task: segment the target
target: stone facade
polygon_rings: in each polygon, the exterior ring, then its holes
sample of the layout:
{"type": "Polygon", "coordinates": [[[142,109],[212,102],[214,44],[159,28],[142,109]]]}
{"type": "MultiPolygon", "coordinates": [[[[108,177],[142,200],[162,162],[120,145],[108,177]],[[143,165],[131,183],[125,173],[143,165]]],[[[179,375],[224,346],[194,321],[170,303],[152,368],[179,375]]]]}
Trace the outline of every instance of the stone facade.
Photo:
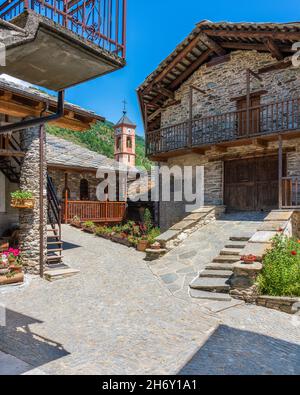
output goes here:
{"type": "Polygon", "coordinates": [[[65,188],[65,174],[67,174],[67,185],[70,191],[70,200],[80,200],[80,181],[83,179],[87,180],[89,189],[89,200],[93,201],[97,201],[96,192],[96,188],[99,183],[99,179],[96,178],[96,172],[77,171],[69,169],[70,170],[64,170],[49,168],[48,173],[52,180],[56,190],[59,200],[64,200],[63,192],[65,188]]]}
{"type": "MultiPolygon", "coordinates": [[[[162,109],[162,127],[189,120],[189,85],[194,85],[208,92],[207,96],[198,92],[194,91],[193,112],[194,118],[220,114],[236,110],[236,102],[232,99],[246,94],[246,78],[245,69],[250,68],[254,71],[275,62],[269,53],[259,53],[255,51],[236,51],[231,53],[230,61],[210,67],[203,65],[175,92],[175,99],[182,103],[162,109]]],[[[171,167],[175,165],[184,166],[204,166],[205,172],[204,190],[205,200],[204,205],[224,205],[224,163],[227,159],[269,155],[278,152],[278,141],[269,142],[268,148],[253,144],[228,148],[226,153],[221,153],[214,149],[203,154],[189,153],[185,155],[169,158],[168,163],[160,163],[171,167]]],[[[251,91],[267,90],[261,97],[261,103],[265,104],[299,96],[300,88],[300,68],[291,67],[286,69],[279,70],[264,74],[262,83],[253,78],[251,82],[251,91]]],[[[185,216],[185,202],[161,202],[160,213],[160,224],[163,229],[167,229],[185,216]]],[[[282,142],[285,148],[291,148],[295,151],[286,153],[287,163],[287,176],[300,175],[300,138],[282,142]]]]}
{"type": "MultiPolygon", "coordinates": [[[[37,126],[26,130],[21,133],[21,147],[25,154],[21,168],[20,187],[21,190],[32,192],[35,200],[35,206],[33,210],[20,210],[19,214],[20,234],[20,248],[22,252],[25,267],[28,272],[38,274],[40,266],[40,243],[43,243],[44,251],[46,251],[47,234],[46,230],[47,222],[47,206],[46,183],[46,160],[44,161],[43,188],[44,203],[43,212],[43,221],[41,224],[40,211],[40,129],[41,127],[37,126]],[[43,240],[40,240],[40,227],[43,226],[43,240]]],[[[45,141],[42,142],[45,151],[45,141]]],[[[45,264],[45,255],[43,259],[45,264]]]]}

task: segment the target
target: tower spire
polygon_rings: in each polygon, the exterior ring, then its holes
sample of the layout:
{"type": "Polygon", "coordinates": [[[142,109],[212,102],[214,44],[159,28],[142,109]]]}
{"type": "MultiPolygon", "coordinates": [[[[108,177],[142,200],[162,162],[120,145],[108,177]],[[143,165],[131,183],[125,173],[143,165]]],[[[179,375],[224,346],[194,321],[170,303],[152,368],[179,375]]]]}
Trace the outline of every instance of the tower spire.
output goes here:
{"type": "Polygon", "coordinates": [[[125,98],[122,103],[123,103],[123,111],[124,117],[127,113],[127,107],[126,109],[127,103],[125,98]]]}

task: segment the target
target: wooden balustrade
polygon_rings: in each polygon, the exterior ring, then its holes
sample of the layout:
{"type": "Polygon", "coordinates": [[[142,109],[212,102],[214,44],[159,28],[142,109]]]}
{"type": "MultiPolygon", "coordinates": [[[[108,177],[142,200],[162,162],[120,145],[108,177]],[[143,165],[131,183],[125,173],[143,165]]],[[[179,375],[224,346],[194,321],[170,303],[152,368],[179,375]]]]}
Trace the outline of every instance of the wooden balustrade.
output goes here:
{"type": "Polygon", "coordinates": [[[293,176],[289,177],[283,177],[282,182],[282,200],[283,208],[300,208],[300,177],[298,176],[293,176]]]}
{"type": "Polygon", "coordinates": [[[65,223],[69,223],[74,217],[78,217],[83,222],[88,221],[92,221],[96,223],[117,223],[122,222],[125,216],[126,208],[126,202],[110,202],[88,201],[71,201],[66,199],[64,204],[63,217],[65,223]]]}
{"type": "Polygon", "coordinates": [[[232,141],[249,137],[257,137],[274,133],[283,133],[287,131],[300,129],[300,98],[295,98],[277,102],[258,106],[226,113],[219,115],[210,116],[183,122],[153,131],[148,131],[147,136],[147,154],[152,155],[185,148],[197,147],[232,141]]]}

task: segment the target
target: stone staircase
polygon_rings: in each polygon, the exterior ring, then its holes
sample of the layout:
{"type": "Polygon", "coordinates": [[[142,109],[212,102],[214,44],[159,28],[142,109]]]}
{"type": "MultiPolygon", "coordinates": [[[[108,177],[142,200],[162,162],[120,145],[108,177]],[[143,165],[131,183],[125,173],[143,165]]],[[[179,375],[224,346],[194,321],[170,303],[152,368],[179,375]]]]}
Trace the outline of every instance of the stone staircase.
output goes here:
{"type": "Polygon", "coordinates": [[[199,299],[206,299],[218,301],[231,301],[232,299],[229,294],[230,288],[230,280],[233,274],[233,265],[240,260],[241,253],[246,246],[247,242],[251,239],[253,233],[249,234],[242,234],[238,236],[233,236],[225,243],[225,247],[221,251],[219,256],[218,256],[209,264],[205,268],[199,275],[190,285],[190,296],[199,299]]]}

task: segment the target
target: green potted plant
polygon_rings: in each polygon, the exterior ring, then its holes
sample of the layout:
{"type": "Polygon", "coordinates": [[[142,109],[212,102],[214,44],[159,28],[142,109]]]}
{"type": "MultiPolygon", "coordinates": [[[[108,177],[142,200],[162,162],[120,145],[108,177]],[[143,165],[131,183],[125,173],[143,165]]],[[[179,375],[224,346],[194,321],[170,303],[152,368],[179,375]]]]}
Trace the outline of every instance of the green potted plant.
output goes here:
{"type": "Polygon", "coordinates": [[[24,209],[33,209],[35,205],[35,200],[34,200],[32,192],[26,191],[17,190],[17,191],[11,193],[11,207],[15,208],[24,209]]]}
{"type": "Polygon", "coordinates": [[[147,236],[141,236],[143,237],[139,239],[137,246],[137,250],[141,252],[145,252],[149,245],[149,242],[147,236]]]}
{"type": "Polygon", "coordinates": [[[92,234],[94,233],[96,228],[95,224],[91,221],[87,221],[83,223],[82,227],[84,232],[92,234]]]}

